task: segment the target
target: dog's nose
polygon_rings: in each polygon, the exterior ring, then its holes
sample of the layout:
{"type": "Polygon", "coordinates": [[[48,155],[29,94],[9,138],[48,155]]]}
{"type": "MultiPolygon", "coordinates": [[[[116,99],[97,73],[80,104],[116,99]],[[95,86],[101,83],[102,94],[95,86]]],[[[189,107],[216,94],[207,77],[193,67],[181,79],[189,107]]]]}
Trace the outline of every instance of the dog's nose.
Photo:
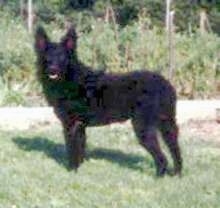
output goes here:
{"type": "Polygon", "coordinates": [[[52,65],[48,68],[52,71],[58,71],[59,70],[59,66],[55,64],[52,65]]]}

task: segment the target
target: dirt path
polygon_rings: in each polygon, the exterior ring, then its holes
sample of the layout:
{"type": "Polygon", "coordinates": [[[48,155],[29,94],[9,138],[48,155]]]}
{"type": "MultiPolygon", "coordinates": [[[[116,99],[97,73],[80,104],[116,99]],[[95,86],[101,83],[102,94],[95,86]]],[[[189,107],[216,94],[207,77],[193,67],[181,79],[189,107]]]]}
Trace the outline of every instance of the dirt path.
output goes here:
{"type": "MultiPolygon", "coordinates": [[[[7,107],[5,108],[0,108],[0,129],[5,130],[14,130],[12,129],[25,130],[30,129],[36,126],[40,125],[51,124],[49,123],[59,122],[53,112],[53,109],[49,107],[29,108],[20,107],[14,108],[7,107]]],[[[200,129],[201,134],[205,134],[213,132],[220,132],[219,125],[215,124],[214,120],[216,119],[216,109],[220,109],[220,100],[213,100],[209,101],[178,101],[177,106],[177,120],[179,124],[183,124],[188,122],[190,120],[197,120],[214,121],[210,122],[195,123],[191,124],[193,129],[200,129]]]]}
{"type": "Polygon", "coordinates": [[[210,142],[210,138],[212,141],[213,142],[218,143],[220,146],[220,123],[216,122],[216,120],[193,120],[181,125],[181,132],[187,132],[187,133],[203,140],[206,141],[210,142]]]}

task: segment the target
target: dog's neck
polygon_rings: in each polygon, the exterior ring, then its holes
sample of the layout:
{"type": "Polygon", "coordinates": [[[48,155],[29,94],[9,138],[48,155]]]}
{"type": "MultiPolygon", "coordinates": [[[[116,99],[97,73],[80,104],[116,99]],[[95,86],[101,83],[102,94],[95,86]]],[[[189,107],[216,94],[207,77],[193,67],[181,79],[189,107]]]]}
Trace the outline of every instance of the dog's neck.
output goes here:
{"type": "Polygon", "coordinates": [[[71,60],[69,64],[66,76],[66,79],[69,80],[76,82],[79,84],[80,84],[84,81],[85,77],[88,73],[94,73],[91,69],[81,62],[78,58],[77,53],[73,53],[71,56],[70,60],[71,60]]]}
{"type": "Polygon", "coordinates": [[[71,64],[66,74],[65,80],[68,81],[72,81],[78,83],[82,82],[81,81],[81,78],[83,74],[80,66],[78,63],[73,63],[75,64],[71,64]]]}

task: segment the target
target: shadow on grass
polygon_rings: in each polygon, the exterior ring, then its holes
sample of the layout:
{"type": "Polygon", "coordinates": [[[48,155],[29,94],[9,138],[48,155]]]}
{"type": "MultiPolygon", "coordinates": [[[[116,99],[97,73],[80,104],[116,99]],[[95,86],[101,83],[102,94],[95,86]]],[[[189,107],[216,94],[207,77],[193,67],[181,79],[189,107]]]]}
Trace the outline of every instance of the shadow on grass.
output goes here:
{"type": "MultiPolygon", "coordinates": [[[[13,138],[13,142],[21,149],[25,151],[35,151],[42,152],[48,156],[48,157],[53,159],[59,164],[63,166],[67,169],[68,169],[68,163],[66,155],[65,146],[62,144],[58,144],[46,138],[38,137],[29,138],[21,137],[15,137],[17,138],[13,138]]],[[[119,150],[115,150],[102,148],[91,148],[87,149],[87,154],[86,159],[103,159],[119,165],[123,167],[124,167],[136,170],[143,171],[143,163],[147,162],[145,157],[142,157],[135,154],[128,154],[124,153],[119,150]]],[[[148,163],[150,167],[151,162],[149,160],[148,163]]]]}
{"type": "MultiPolygon", "coordinates": [[[[146,161],[146,158],[135,154],[129,153],[131,154],[120,152],[122,151],[109,149],[101,148],[97,148],[87,152],[88,159],[92,158],[95,159],[104,159],[113,163],[116,163],[123,167],[124,167],[136,170],[143,171],[143,166],[146,161]]],[[[150,164],[149,162],[148,164],[150,164]]]]}
{"type": "Polygon", "coordinates": [[[59,144],[52,141],[46,138],[40,137],[26,138],[28,137],[17,137],[12,139],[15,144],[21,149],[25,151],[33,151],[42,152],[50,158],[54,159],[58,164],[62,165],[66,168],[68,168],[68,164],[66,155],[65,148],[63,144],[59,144]]]}

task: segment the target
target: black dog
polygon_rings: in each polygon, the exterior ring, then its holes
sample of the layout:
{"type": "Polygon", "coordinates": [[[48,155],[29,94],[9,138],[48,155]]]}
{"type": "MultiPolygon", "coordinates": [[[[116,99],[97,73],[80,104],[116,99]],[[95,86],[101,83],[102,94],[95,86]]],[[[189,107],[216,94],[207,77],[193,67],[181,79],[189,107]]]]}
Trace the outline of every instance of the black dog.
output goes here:
{"type": "Polygon", "coordinates": [[[167,169],[167,161],[165,156],[161,150],[157,138],[157,130],[160,130],[161,134],[171,153],[174,163],[174,174],[181,174],[182,164],[181,154],[178,144],[178,129],[175,118],[176,104],[176,94],[174,89],[169,82],[159,75],[145,70],[123,74],[109,74],[102,72],[96,72],[91,69],[80,62],[77,56],[77,36],[74,28],[72,26],[59,44],[50,41],[42,27],[38,27],[35,36],[35,48],[37,55],[38,73],[38,77],[43,87],[44,93],[50,105],[52,105],[56,114],[63,124],[66,144],[69,160],[70,168],[78,168],[84,157],[85,153],[85,144],[86,140],[85,131],[85,126],[105,125],[113,122],[124,121],[130,118],[135,132],[141,144],[147,149],[154,159],[157,169],[157,175],[163,175],[167,169]]]}

